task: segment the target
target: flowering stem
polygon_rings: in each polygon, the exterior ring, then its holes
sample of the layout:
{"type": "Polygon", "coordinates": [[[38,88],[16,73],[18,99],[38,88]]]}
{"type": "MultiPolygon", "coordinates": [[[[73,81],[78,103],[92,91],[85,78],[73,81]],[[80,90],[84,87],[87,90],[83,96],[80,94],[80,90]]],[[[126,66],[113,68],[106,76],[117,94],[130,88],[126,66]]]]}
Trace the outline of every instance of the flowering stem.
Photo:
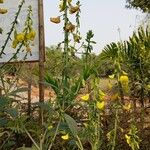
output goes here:
{"type": "Polygon", "coordinates": [[[25,0],[22,0],[22,1],[19,6],[18,8],[19,8],[16,14],[14,21],[12,22],[12,26],[10,30],[7,34],[8,34],[7,39],[5,41],[4,46],[3,44],[0,54],[0,58],[2,54],[5,54],[4,51],[8,42],[11,38],[10,37],[12,33],[14,30],[16,23],[17,25],[17,20],[21,11],[22,7],[25,2],[25,0]]]}
{"type": "MultiPolygon", "coordinates": [[[[68,66],[68,42],[69,42],[68,40],[69,34],[68,32],[64,30],[64,51],[63,56],[64,68],[62,74],[63,91],[63,102],[62,106],[64,110],[66,98],[67,92],[66,88],[68,87],[68,68],[67,70],[68,66]]],[[[68,22],[68,11],[67,0],[64,0],[65,9],[64,16],[64,28],[65,28],[68,22]]]]}

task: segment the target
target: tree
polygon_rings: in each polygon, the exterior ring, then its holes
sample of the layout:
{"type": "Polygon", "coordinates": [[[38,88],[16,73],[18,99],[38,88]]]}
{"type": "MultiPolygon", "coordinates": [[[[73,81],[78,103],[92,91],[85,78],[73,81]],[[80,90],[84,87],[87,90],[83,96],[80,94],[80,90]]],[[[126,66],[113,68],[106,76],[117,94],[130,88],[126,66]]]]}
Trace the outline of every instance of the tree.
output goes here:
{"type": "Polygon", "coordinates": [[[150,13],[150,1],[148,0],[126,0],[127,4],[127,8],[134,8],[142,10],[143,12],[150,13]]]}

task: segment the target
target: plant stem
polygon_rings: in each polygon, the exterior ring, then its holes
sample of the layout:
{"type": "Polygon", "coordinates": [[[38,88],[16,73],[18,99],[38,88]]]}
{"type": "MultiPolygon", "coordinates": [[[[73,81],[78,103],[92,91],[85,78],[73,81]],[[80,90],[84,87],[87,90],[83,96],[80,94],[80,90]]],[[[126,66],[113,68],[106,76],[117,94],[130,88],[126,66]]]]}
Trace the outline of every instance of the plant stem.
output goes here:
{"type": "Polygon", "coordinates": [[[80,150],[84,150],[83,146],[79,137],[78,136],[77,134],[77,139],[79,144],[77,144],[80,149],[80,150]]]}
{"type": "Polygon", "coordinates": [[[42,150],[40,148],[35,141],[30,134],[26,129],[25,127],[24,129],[26,133],[33,143],[38,150],[42,150]]]}
{"type": "Polygon", "coordinates": [[[49,150],[51,150],[52,146],[57,135],[58,131],[60,125],[61,119],[60,119],[56,128],[56,130],[54,136],[50,145],[48,149],[49,150]]]}
{"type": "MultiPolygon", "coordinates": [[[[69,34],[68,32],[64,30],[64,51],[63,56],[64,68],[62,72],[62,76],[63,90],[63,100],[62,109],[64,110],[67,92],[66,88],[68,87],[68,59],[69,61],[68,56],[68,40],[69,34]]],[[[64,16],[64,28],[65,28],[68,22],[68,11],[67,0],[64,0],[65,9],[64,16]]]]}
{"type": "Polygon", "coordinates": [[[114,133],[112,146],[112,150],[115,150],[116,142],[117,131],[118,121],[118,108],[116,108],[115,119],[114,133]]]}
{"type": "Polygon", "coordinates": [[[0,69],[4,68],[7,64],[8,63],[11,62],[15,57],[16,59],[17,55],[20,51],[23,46],[23,43],[21,43],[21,44],[13,55],[7,62],[6,64],[5,62],[0,68],[0,69]]]}

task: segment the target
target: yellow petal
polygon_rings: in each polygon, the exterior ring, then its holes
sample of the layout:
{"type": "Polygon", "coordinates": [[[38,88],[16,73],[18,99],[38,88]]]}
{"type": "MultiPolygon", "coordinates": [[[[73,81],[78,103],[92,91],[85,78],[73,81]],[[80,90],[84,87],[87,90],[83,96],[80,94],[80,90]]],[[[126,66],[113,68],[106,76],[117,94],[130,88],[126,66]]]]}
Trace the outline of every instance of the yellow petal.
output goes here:
{"type": "Polygon", "coordinates": [[[69,138],[69,134],[65,134],[67,135],[63,135],[60,137],[64,140],[68,140],[69,138]]]}
{"type": "Polygon", "coordinates": [[[115,75],[116,74],[111,74],[113,75],[109,75],[109,77],[110,79],[114,79],[115,75]]]}
{"type": "Polygon", "coordinates": [[[33,30],[32,30],[26,35],[26,39],[29,40],[33,41],[36,35],[36,32],[33,30]]]}
{"type": "Polygon", "coordinates": [[[125,137],[127,140],[130,139],[130,135],[129,137],[126,133],[125,136],[125,137]]]}
{"type": "Polygon", "coordinates": [[[113,87],[111,83],[108,83],[108,84],[109,89],[113,89],[111,88],[113,87]]]}
{"type": "Polygon", "coordinates": [[[98,109],[103,110],[105,105],[105,102],[103,101],[99,102],[98,100],[96,104],[96,105],[98,109]]]}
{"type": "Polygon", "coordinates": [[[15,39],[12,43],[12,48],[16,49],[15,48],[17,47],[18,43],[17,39],[16,41],[15,39]]]}
{"type": "Polygon", "coordinates": [[[121,83],[122,84],[128,84],[129,80],[128,76],[127,75],[123,75],[121,76],[120,76],[119,80],[121,83]]]}
{"type": "Polygon", "coordinates": [[[123,109],[124,109],[128,111],[131,109],[131,103],[127,104],[129,105],[123,105],[123,109]]]}
{"type": "Polygon", "coordinates": [[[126,134],[125,133],[125,137],[128,144],[130,144],[131,140],[131,137],[126,134]]]}
{"type": "Polygon", "coordinates": [[[99,96],[100,100],[104,100],[105,96],[105,93],[101,90],[99,90],[99,96]]]}
{"type": "Polygon", "coordinates": [[[81,96],[81,99],[84,101],[88,101],[89,99],[89,94],[85,94],[87,95],[81,96]]]}
{"type": "Polygon", "coordinates": [[[124,71],[122,71],[123,75],[127,75],[129,74],[124,71]]]}
{"type": "Polygon", "coordinates": [[[20,33],[16,35],[16,40],[19,42],[23,42],[25,37],[25,34],[24,33],[20,33]]]}

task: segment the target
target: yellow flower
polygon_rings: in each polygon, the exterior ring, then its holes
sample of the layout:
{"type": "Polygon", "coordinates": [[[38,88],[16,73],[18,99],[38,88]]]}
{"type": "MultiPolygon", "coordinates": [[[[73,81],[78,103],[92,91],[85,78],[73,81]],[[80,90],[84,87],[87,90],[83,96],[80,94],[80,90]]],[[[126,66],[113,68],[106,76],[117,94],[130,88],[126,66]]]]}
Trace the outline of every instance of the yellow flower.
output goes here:
{"type": "Polygon", "coordinates": [[[31,30],[26,36],[27,40],[29,40],[33,41],[36,35],[36,32],[33,30],[31,30]]]}
{"type": "Polygon", "coordinates": [[[128,89],[129,79],[127,75],[124,75],[120,76],[119,80],[121,84],[123,89],[127,92],[128,92],[128,89]]]}
{"type": "Polygon", "coordinates": [[[0,14],[6,14],[8,11],[9,10],[0,8],[0,14]]]}
{"type": "Polygon", "coordinates": [[[50,20],[52,22],[58,24],[61,22],[60,17],[60,16],[56,17],[51,17],[50,20]]]}
{"type": "Polygon", "coordinates": [[[128,84],[129,80],[128,76],[127,75],[124,75],[120,76],[119,80],[123,86],[125,83],[125,85],[128,84]]]}
{"type": "Polygon", "coordinates": [[[104,100],[105,96],[105,93],[101,90],[99,90],[99,98],[100,100],[104,100]]]}
{"type": "Polygon", "coordinates": [[[103,101],[99,102],[98,100],[96,104],[96,105],[98,109],[103,110],[105,105],[105,102],[103,101]]]}
{"type": "Polygon", "coordinates": [[[111,74],[113,75],[109,75],[109,77],[110,79],[114,79],[115,75],[116,74],[111,74]]]}
{"type": "Polygon", "coordinates": [[[125,104],[127,105],[123,105],[123,109],[127,110],[128,112],[131,108],[131,103],[127,104],[129,105],[125,104]]]}
{"type": "Polygon", "coordinates": [[[12,48],[16,49],[15,48],[17,47],[18,43],[17,39],[16,41],[15,39],[12,43],[12,48]]]}
{"type": "Polygon", "coordinates": [[[128,144],[130,144],[131,140],[131,137],[126,134],[125,133],[125,137],[128,144]]]}
{"type": "Polygon", "coordinates": [[[68,140],[69,138],[69,134],[65,134],[67,135],[63,135],[60,137],[64,140],[68,140]]]}
{"type": "Polygon", "coordinates": [[[88,101],[89,99],[89,94],[85,94],[87,95],[81,96],[81,99],[84,101],[88,101]]]}
{"type": "Polygon", "coordinates": [[[75,25],[71,24],[73,23],[68,23],[65,27],[65,31],[68,32],[73,32],[75,29],[75,25]]]}
{"type": "Polygon", "coordinates": [[[19,42],[23,42],[24,40],[25,34],[24,33],[20,33],[16,35],[16,40],[19,42]]]}
{"type": "Polygon", "coordinates": [[[73,14],[77,12],[78,11],[79,11],[80,6],[78,5],[76,6],[70,6],[69,12],[71,13],[69,14],[73,14]]]}

